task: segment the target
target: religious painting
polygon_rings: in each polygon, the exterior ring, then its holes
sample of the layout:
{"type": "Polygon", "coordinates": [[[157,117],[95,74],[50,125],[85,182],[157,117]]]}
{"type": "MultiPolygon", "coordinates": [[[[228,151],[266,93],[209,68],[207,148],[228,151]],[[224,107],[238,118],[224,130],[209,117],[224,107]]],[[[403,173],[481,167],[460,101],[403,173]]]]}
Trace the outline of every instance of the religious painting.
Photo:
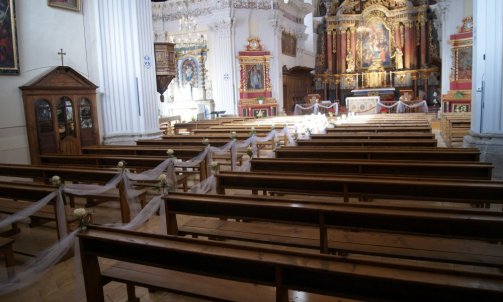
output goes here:
{"type": "Polygon", "coordinates": [[[76,11],[80,11],[81,7],[81,0],[48,0],[48,5],[54,7],[55,7],[72,10],[76,11]]]}
{"type": "Polygon", "coordinates": [[[14,0],[0,0],[0,74],[19,74],[19,67],[17,43],[15,20],[14,0]]]}
{"type": "Polygon", "coordinates": [[[178,72],[179,82],[183,85],[181,86],[189,85],[192,87],[198,87],[198,77],[199,65],[196,59],[192,57],[187,57],[179,61],[178,72]]]}
{"type": "Polygon", "coordinates": [[[458,62],[457,79],[466,79],[471,80],[472,78],[472,48],[470,47],[465,47],[463,48],[459,48],[457,54],[458,58],[458,62]]]}
{"type": "Polygon", "coordinates": [[[390,47],[390,36],[389,31],[383,23],[379,22],[374,23],[369,25],[366,31],[363,32],[361,39],[362,47],[362,54],[361,63],[363,68],[367,68],[373,65],[377,64],[383,66],[390,66],[391,62],[390,47]]]}
{"type": "Polygon", "coordinates": [[[296,56],[297,40],[297,39],[294,35],[284,32],[282,32],[282,37],[281,41],[282,49],[282,54],[294,57],[296,56]]]}
{"type": "Polygon", "coordinates": [[[247,77],[246,82],[246,86],[247,90],[260,90],[264,89],[264,74],[263,65],[261,64],[255,64],[251,65],[246,65],[246,73],[247,77]]]}

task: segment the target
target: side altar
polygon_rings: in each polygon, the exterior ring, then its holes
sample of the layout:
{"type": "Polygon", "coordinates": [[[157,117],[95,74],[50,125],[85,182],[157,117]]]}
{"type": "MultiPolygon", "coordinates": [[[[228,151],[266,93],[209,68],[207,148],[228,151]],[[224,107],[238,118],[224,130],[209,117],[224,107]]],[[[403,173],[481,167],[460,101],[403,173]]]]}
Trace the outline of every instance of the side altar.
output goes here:
{"type": "Polygon", "coordinates": [[[269,51],[264,50],[259,38],[255,37],[248,38],[248,44],[245,51],[240,51],[238,57],[240,69],[240,97],[238,105],[239,116],[261,117],[277,115],[277,101],[272,96],[272,87],[269,74],[270,68],[270,60],[271,56],[269,51]]]}
{"type": "Polygon", "coordinates": [[[397,101],[401,95],[409,94],[412,100],[426,100],[433,105],[434,95],[440,84],[440,71],[439,44],[433,24],[434,15],[430,13],[428,3],[420,1],[372,0],[374,1],[345,1],[331,6],[326,18],[326,23],[320,25],[317,31],[319,35],[314,81],[314,93],[320,94],[323,99],[339,99],[342,105],[346,105],[347,97],[379,96],[381,101],[397,101]]]}

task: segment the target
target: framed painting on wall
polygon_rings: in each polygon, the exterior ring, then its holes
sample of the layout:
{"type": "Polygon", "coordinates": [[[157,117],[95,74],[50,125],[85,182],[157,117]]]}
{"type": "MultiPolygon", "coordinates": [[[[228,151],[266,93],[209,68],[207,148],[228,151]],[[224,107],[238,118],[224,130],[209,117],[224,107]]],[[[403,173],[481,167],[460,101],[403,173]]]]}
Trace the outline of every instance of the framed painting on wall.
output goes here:
{"type": "Polygon", "coordinates": [[[246,65],[246,86],[247,90],[263,90],[264,88],[264,71],[263,64],[255,64],[251,65],[246,65]]]}
{"type": "Polygon", "coordinates": [[[81,0],[48,0],[48,5],[54,7],[62,8],[76,11],[80,11],[81,9],[81,0]]]}
{"type": "Polygon", "coordinates": [[[16,31],[15,17],[14,0],[0,0],[0,74],[19,74],[19,66],[16,31]]]}

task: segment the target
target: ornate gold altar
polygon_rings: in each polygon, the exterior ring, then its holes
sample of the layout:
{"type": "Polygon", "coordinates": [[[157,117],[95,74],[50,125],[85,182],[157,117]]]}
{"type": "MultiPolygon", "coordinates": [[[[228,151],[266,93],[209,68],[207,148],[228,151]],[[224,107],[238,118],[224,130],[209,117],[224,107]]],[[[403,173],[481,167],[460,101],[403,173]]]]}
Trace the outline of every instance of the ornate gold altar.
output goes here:
{"type": "Polygon", "coordinates": [[[438,89],[440,76],[438,43],[432,21],[434,17],[428,10],[428,5],[421,1],[399,0],[346,0],[341,4],[333,3],[330,11],[326,17],[326,28],[320,37],[316,63],[315,86],[315,93],[319,93],[323,99],[344,99],[348,96],[355,96],[350,92],[357,89],[382,88],[396,88],[396,94],[392,98],[397,100],[401,90],[413,91],[413,98],[423,97],[427,99],[431,97],[432,92],[438,89]]]}
{"type": "Polygon", "coordinates": [[[245,51],[240,51],[238,56],[240,67],[240,98],[238,106],[238,111],[241,116],[253,116],[257,117],[266,116],[272,116],[277,114],[277,102],[272,96],[272,88],[269,74],[270,66],[269,64],[271,56],[269,51],[264,50],[259,38],[253,37],[248,39],[248,44],[245,51]]]}

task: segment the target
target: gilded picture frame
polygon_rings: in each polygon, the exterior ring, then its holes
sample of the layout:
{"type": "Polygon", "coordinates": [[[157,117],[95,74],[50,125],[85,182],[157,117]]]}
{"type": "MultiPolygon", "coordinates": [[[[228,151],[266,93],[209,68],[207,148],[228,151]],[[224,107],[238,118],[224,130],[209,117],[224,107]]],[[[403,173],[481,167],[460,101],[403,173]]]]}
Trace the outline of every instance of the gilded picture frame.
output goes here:
{"type": "Polygon", "coordinates": [[[71,10],[80,12],[81,8],[81,0],[48,0],[48,5],[52,7],[54,7],[71,10]]]}
{"type": "Polygon", "coordinates": [[[0,0],[0,74],[19,74],[19,60],[17,42],[14,0],[0,0]]]}

